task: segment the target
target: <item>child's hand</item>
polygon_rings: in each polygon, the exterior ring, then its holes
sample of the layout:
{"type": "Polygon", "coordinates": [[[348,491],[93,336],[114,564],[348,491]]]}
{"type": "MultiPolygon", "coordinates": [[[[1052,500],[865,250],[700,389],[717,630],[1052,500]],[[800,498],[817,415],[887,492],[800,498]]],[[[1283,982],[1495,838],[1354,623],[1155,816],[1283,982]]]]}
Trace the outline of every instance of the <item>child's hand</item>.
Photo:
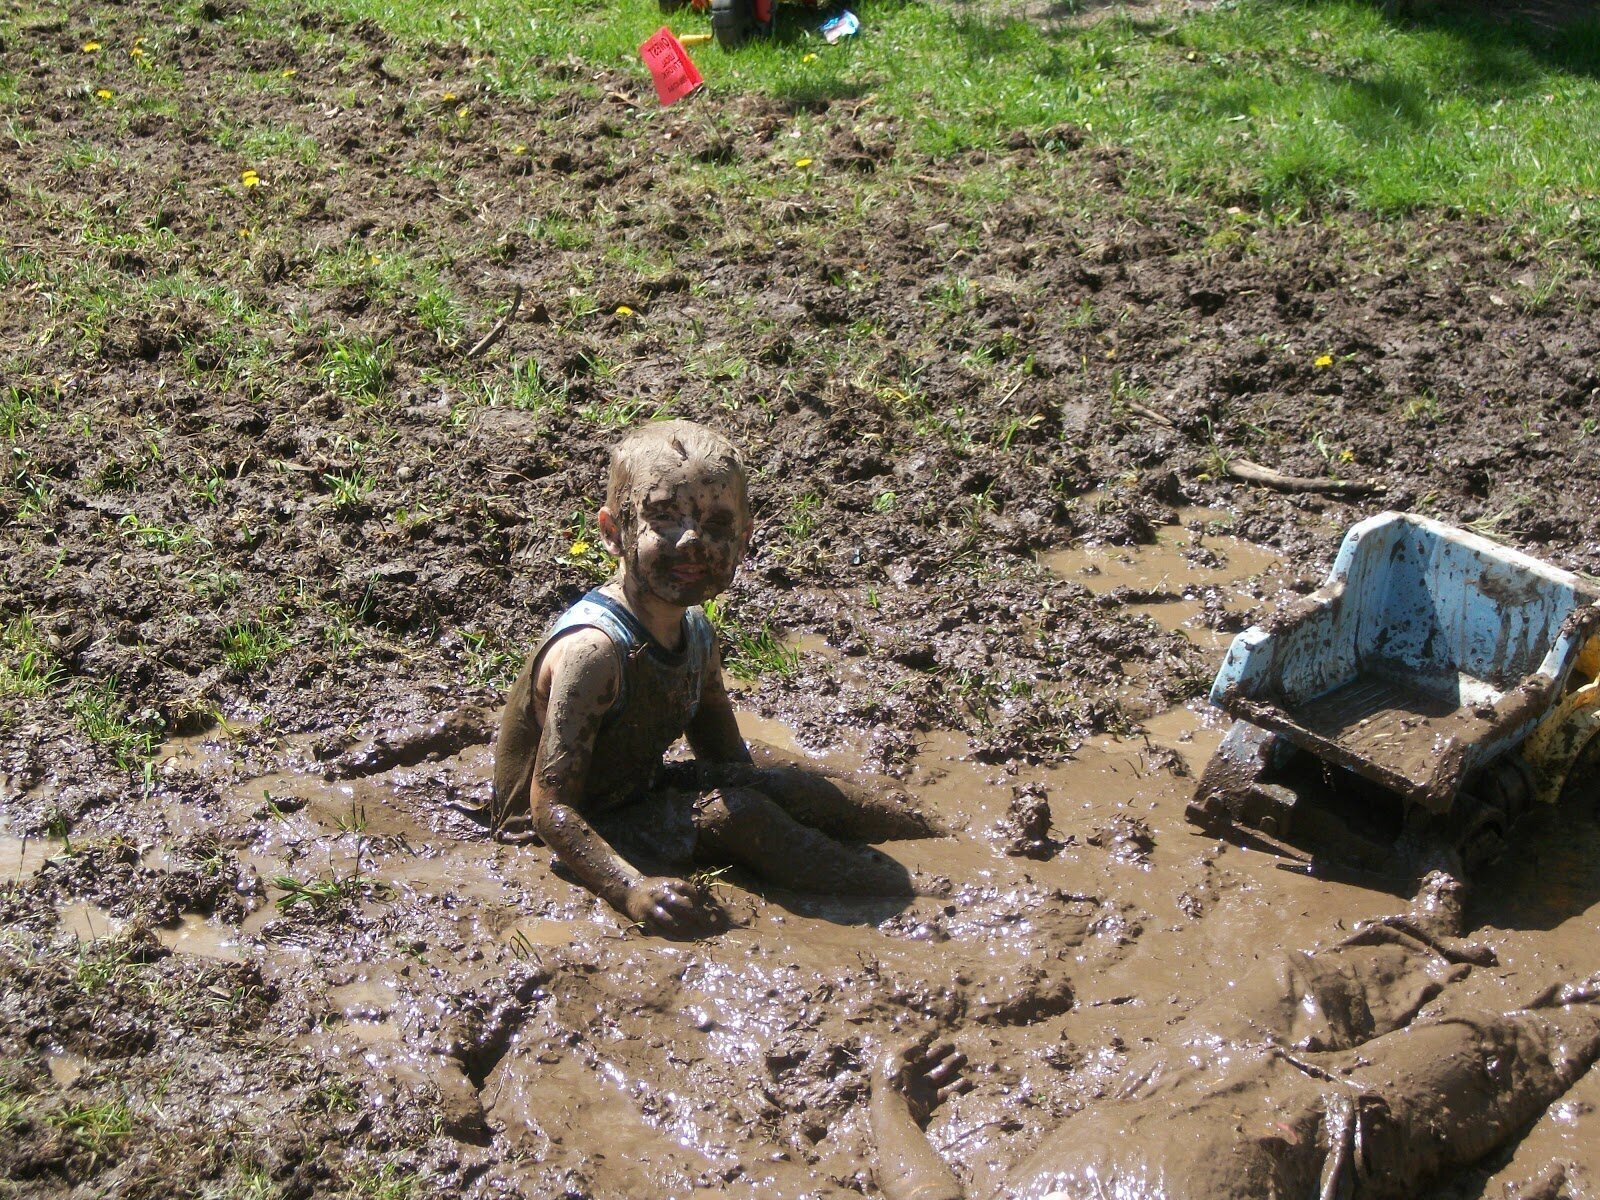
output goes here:
{"type": "Polygon", "coordinates": [[[653,932],[669,936],[687,936],[708,925],[710,903],[703,890],[687,880],[668,876],[644,877],[629,888],[625,903],[626,914],[653,932]]]}
{"type": "Polygon", "coordinates": [[[917,1124],[922,1125],[940,1104],[954,1095],[971,1090],[971,1081],[960,1074],[967,1058],[949,1042],[934,1043],[926,1038],[884,1054],[874,1071],[874,1091],[896,1092],[903,1096],[908,1110],[917,1124]]]}

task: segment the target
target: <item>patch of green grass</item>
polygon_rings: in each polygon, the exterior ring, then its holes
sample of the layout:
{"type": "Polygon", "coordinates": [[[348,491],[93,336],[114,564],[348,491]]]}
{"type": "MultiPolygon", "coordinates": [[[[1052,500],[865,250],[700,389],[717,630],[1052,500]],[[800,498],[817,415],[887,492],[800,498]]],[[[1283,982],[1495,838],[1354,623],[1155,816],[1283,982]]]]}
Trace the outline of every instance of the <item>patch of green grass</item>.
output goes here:
{"type": "Polygon", "coordinates": [[[370,479],[363,470],[357,468],[344,473],[332,472],[322,475],[322,481],[329,490],[330,500],[335,509],[348,511],[357,510],[364,506],[372,487],[370,479]]]}
{"type": "Polygon", "coordinates": [[[809,492],[796,499],[783,526],[785,534],[794,542],[805,542],[815,533],[821,517],[822,499],[816,492],[809,492]]]}
{"type": "Polygon", "coordinates": [[[32,394],[12,384],[6,387],[0,397],[0,438],[15,443],[24,433],[43,428],[50,419],[32,394]]]}
{"type": "Polygon", "coordinates": [[[723,601],[714,599],[707,602],[703,609],[726,646],[723,667],[736,678],[748,681],[764,676],[787,677],[795,672],[799,665],[799,651],[789,644],[764,621],[759,627],[748,626],[731,614],[723,601]]]}
{"type": "Polygon", "coordinates": [[[666,416],[666,409],[646,401],[614,398],[608,400],[582,405],[577,408],[578,415],[605,430],[619,429],[645,419],[660,419],[666,416]]]}
{"type": "Polygon", "coordinates": [[[221,648],[224,660],[231,668],[243,672],[248,672],[277,659],[289,650],[293,644],[282,620],[271,613],[257,618],[232,623],[223,631],[221,648]]]}
{"type": "Polygon", "coordinates": [[[39,696],[49,691],[61,681],[63,673],[59,667],[52,663],[48,645],[36,629],[30,616],[24,615],[9,621],[0,632],[0,698],[15,696],[39,696]]]}
{"type": "Polygon", "coordinates": [[[11,1135],[21,1131],[29,1118],[38,1106],[38,1098],[26,1096],[16,1091],[8,1084],[0,1083],[0,1135],[11,1135]]]}
{"type": "Polygon", "coordinates": [[[159,729],[136,724],[129,719],[125,702],[118,693],[118,679],[110,675],[98,685],[87,684],[77,688],[66,704],[78,729],[93,742],[108,749],[120,769],[131,770],[150,757],[159,739],[159,729]]]}
{"type": "Polygon", "coordinates": [[[284,893],[274,903],[280,912],[286,913],[297,907],[307,906],[315,910],[365,897],[379,897],[389,894],[387,886],[357,872],[341,876],[331,871],[327,875],[301,880],[286,874],[281,874],[273,878],[272,885],[284,893]]]}
{"type": "Polygon", "coordinates": [[[100,936],[87,941],[79,940],[76,944],[72,966],[74,983],[86,995],[92,995],[133,980],[144,965],[134,956],[131,945],[123,938],[112,936],[100,936]]]}
{"type": "Polygon", "coordinates": [[[460,304],[452,295],[441,289],[432,289],[424,292],[417,297],[415,308],[418,321],[422,327],[432,333],[441,345],[449,344],[460,338],[464,325],[460,304]]]}
{"type": "Polygon", "coordinates": [[[321,378],[340,396],[358,403],[371,402],[382,398],[387,389],[392,359],[392,351],[388,344],[358,336],[343,340],[334,339],[328,344],[320,369],[321,378]]]}
{"type": "Polygon", "coordinates": [[[137,541],[140,545],[167,554],[179,553],[205,541],[191,528],[176,529],[145,521],[136,514],[128,513],[117,522],[123,535],[137,541]]]}
{"type": "Polygon", "coordinates": [[[235,1163],[221,1179],[209,1182],[200,1190],[200,1200],[278,1200],[283,1194],[282,1189],[272,1181],[270,1173],[259,1165],[247,1163],[235,1163]]]}
{"type": "Polygon", "coordinates": [[[377,1164],[363,1163],[355,1165],[348,1171],[344,1195],[353,1200],[413,1200],[422,1195],[422,1180],[414,1173],[392,1160],[377,1164]]]}
{"type": "Polygon", "coordinates": [[[468,673],[478,685],[502,690],[514,680],[520,668],[523,656],[522,649],[508,644],[496,634],[488,631],[474,631],[462,629],[458,632],[466,651],[468,673]]]}
{"type": "MultiPolygon", "coordinates": [[[[1591,17],[1553,38],[1532,27],[1438,5],[1424,20],[1395,22],[1368,0],[1239,0],[1192,13],[1114,13],[1092,22],[1045,21],[1005,14],[1003,5],[888,4],[873,9],[865,35],[829,48],[805,33],[818,16],[798,6],[780,8],[777,34],[727,54],[711,46],[695,57],[712,93],[754,90],[794,102],[873,98],[872,111],[903,123],[910,146],[940,156],[999,146],[1014,129],[1030,130],[1046,154],[1068,150],[1076,138],[1052,132],[1070,123],[1088,140],[1128,144],[1155,167],[1152,174],[1129,182],[1155,193],[1173,189],[1292,212],[1306,206],[1346,202],[1387,214],[1448,205],[1501,215],[1600,244],[1600,98],[1600,18],[1591,17]]],[[[636,46],[661,23],[655,0],[614,0],[575,21],[561,5],[531,11],[508,0],[483,0],[466,20],[452,21],[446,11],[397,0],[339,0],[338,8],[383,23],[405,40],[463,41],[481,56],[486,87],[542,92],[539,63],[570,54],[638,73],[636,46]]],[[[802,114],[782,160],[759,171],[776,188],[800,189],[829,170],[825,144],[811,144],[802,114]],[[817,160],[805,173],[791,167],[802,156],[817,160]]],[[[529,233],[550,246],[586,236],[574,223],[545,217],[529,233]]],[[[694,29],[705,20],[685,12],[676,27],[694,29]]]]}
{"type": "Polygon", "coordinates": [[[134,1114],[128,1105],[119,1099],[94,1103],[73,1103],[48,1115],[47,1120],[92,1153],[98,1155],[104,1154],[133,1132],[134,1114]]]}

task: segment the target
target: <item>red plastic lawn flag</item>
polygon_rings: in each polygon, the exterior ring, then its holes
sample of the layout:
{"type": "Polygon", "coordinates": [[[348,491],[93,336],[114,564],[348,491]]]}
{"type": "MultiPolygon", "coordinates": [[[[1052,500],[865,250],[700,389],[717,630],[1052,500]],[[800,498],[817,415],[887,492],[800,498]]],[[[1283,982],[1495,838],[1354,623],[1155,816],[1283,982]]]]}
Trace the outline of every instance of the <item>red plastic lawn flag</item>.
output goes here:
{"type": "Polygon", "coordinates": [[[640,56],[652,74],[660,102],[664,106],[670,105],[702,86],[703,80],[684,47],[667,27],[663,26],[640,46],[640,56]]]}

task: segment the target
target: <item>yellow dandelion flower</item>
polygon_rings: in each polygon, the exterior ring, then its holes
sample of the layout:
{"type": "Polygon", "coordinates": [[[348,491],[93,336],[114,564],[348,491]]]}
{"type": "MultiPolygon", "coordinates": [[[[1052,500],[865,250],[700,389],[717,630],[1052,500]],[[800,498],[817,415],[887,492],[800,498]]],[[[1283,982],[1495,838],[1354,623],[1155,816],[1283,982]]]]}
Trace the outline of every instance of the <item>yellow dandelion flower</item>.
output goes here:
{"type": "Polygon", "coordinates": [[[241,227],[238,231],[238,236],[242,239],[248,239],[253,237],[253,230],[248,227],[241,227]]]}
{"type": "Polygon", "coordinates": [[[290,78],[297,75],[297,69],[292,67],[284,68],[280,73],[280,78],[290,78]]]}
{"type": "Polygon", "coordinates": [[[86,54],[90,54],[98,52],[102,49],[102,44],[97,41],[90,40],[83,43],[80,48],[81,52],[86,54]]]}
{"type": "Polygon", "coordinates": [[[809,157],[804,157],[796,160],[794,165],[798,168],[806,168],[811,166],[814,160],[809,157]]]}
{"type": "Polygon", "coordinates": [[[528,154],[528,149],[527,145],[518,143],[511,148],[511,154],[521,156],[528,154]]]}
{"type": "Polygon", "coordinates": [[[1314,366],[1318,368],[1327,368],[1333,364],[1333,359],[1331,355],[1324,354],[1317,357],[1314,361],[1314,366]]]}
{"type": "Polygon", "coordinates": [[[104,88],[96,90],[96,97],[101,100],[108,100],[112,98],[114,94],[112,90],[104,88]]]}
{"type": "Polygon", "coordinates": [[[447,103],[457,101],[457,95],[452,92],[447,92],[443,94],[442,100],[447,103]]]}
{"type": "Polygon", "coordinates": [[[591,543],[586,540],[580,539],[574,541],[569,548],[569,557],[578,558],[589,552],[591,548],[591,543]]]}
{"type": "Polygon", "coordinates": [[[1340,462],[1345,463],[1349,463],[1354,461],[1356,456],[1353,450],[1347,448],[1341,451],[1338,457],[1340,462]]]}
{"type": "Polygon", "coordinates": [[[146,52],[140,47],[136,45],[129,49],[130,58],[141,58],[145,56],[146,52]]]}
{"type": "Polygon", "coordinates": [[[252,168],[247,168],[241,171],[240,180],[242,186],[246,188],[251,188],[259,186],[262,182],[257,171],[252,168]]]}
{"type": "Polygon", "coordinates": [[[615,311],[616,315],[624,317],[630,317],[634,315],[634,310],[630,307],[626,305],[618,305],[615,311]]]}
{"type": "Polygon", "coordinates": [[[802,63],[809,63],[817,60],[817,54],[813,53],[807,53],[802,58],[802,63]]]}

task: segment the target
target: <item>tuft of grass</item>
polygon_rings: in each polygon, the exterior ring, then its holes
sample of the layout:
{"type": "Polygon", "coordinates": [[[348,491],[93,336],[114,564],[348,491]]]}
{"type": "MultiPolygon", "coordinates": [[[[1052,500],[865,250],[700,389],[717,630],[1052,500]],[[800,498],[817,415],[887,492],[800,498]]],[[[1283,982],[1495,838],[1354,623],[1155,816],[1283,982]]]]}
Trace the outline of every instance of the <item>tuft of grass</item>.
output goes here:
{"type": "Polygon", "coordinates": [[[453,296],[441,289],[425,291],[416,298],[416,313],[419,324],[434,335],[440,345],[451,344],[460,338],[464,328],[464,323],[460,306],[453,296]]]}
{"type": "Polygon", "coordinates": [[[117,522],[124,535],[136,541],[141,545],[165,554],[176,554],[188,549],[197,542],[205,543],[192,529],[176,529],[145,521],[136,514],[128,513],[117,522]]]}
{"type": "Polygon", "coordinates": [[[353,1166],[348,1173],[345,1194],[353,1200],[414,1200],[422,1194],[422,1182],[416,1173],[402,1166],[394,1159],[377,1164],[361,1163],[353,1166]]]}
{"type": "Polygon", "coordinates": [[[371,481],[364,471],[358,468],[344,473],[333,472],[322,475],[322,481],[329,490],[332,505],[336,510],[351,511],[362,509],[371,490],[371,481]]]}
{"type": "Polygon", "coordinates": [[[93,742],[108,749],[120,769],[131,770],[150,758],[159,739],[159,728],[151,725],[138,726],[128,718],[125,703],[117,692],[118,681],[116,676],[109,676],[98,685],[85,685],[76,690],[66,704],[78,729],[93,742]]]}
{"type": "Polygon", "coordinates": [[[342,397],[360,403],[380,400],[386,392],[391,369],[392,351],[388,343],[358,336],[344,340],[331,341],[326,350],[319,373],[329,387],[342,397]]]}
{"type": "Polygon", "coordinates": [[[388,887],[360,873],[352,873],[342,877],[331,871],[327,875],[301,880],[286,874],[273,877],[272,885],[285,893],[274,902],[280,912],[286,913],[297,907],[304,906],[320,911],[330,906],[365,897],[382,897],[389,893],[388,887]]]}
{"type": "Polygon", "coordinates": [[[523,653],[519,648],[509,645],[498,635],[488,631],[474,631],[463,629],[458,632],[466,651],[468,674],[478,685],[502,690],[514,680],[521,667],[523,653]]]}
{"type": "Polygon", "coordinates": [[[616,570],[616,561],[606,550],[589,514],[580,511],[574,513],[568,527],[570,540],[559,560],[564,565],[576,567],[591,584],[603,583],[610,579],[616,570]]]}
{"type": "Polygon", "coordinates": [[[0,1135],[10,1136],[20,1132],[24,1128],[38,1104],[37,1098],[24,1095],[15,1090],[9,1083],[0,1082],[0,1135]]]}
{"type": "Polygon", "coordinates": [[[269,620],[265,616],[230,624],[223,632],[221,648],[225,662],[235,670],[247,672],[277,659],[287,652],[293,643],[281,620],[269,620]]]}
{"type": "Polygon", "coordinates": [[[100,939],[80,946],[73,972],[74,980],[79,990],[86,995],[93,995],[116,985],[129,976],[133,966],[125,950],[110,939],[100,939]]]}
{"type": "Polygon", "coordinates": [[[133,1131],[134,1116],[129,1106],[121,1100],[110,1100],[102,1102],[70,1104],[46,1117],[50,1123],[69,1135],[85,1149],[96,1155],[103,1155],[133,1131]]]}
{"type": "Polygon", "coordinates": [[[31,617],[23,615],[8,622],[0,632],[0,698],[15,696],[38,696],[47,693],[61,681],[64,672],[52,662],[48,645],[37,631],[31,617]]]}
{"type": "Polygon", "coordinates": [[[14,443],[26,432],[39,429],[48,424],[48,417],[33,395],[13,385],[5,388],[0,397],[0,437],[14,443]]]}
{"type": "Polygon", "coordinates": [[[704,610],[725,645],[723,667],[736,678],[748,681],[764,676],[787,677],[799,668],[799,651],[789,644],[764,621],[759,627],[746,626],[729,613],[724,602],[713,599],[705,603],[704,610]]]}
{"type": "Polygon", "coordinates": [[[265,1168],[255,1164],[239,1162],[234,1164],[223,1178],[207,1183],[200,1192],[200,1200],[280,1200],[283,1194],[282,1189],[272,1181],[271,1175],[265,1168]]]}

